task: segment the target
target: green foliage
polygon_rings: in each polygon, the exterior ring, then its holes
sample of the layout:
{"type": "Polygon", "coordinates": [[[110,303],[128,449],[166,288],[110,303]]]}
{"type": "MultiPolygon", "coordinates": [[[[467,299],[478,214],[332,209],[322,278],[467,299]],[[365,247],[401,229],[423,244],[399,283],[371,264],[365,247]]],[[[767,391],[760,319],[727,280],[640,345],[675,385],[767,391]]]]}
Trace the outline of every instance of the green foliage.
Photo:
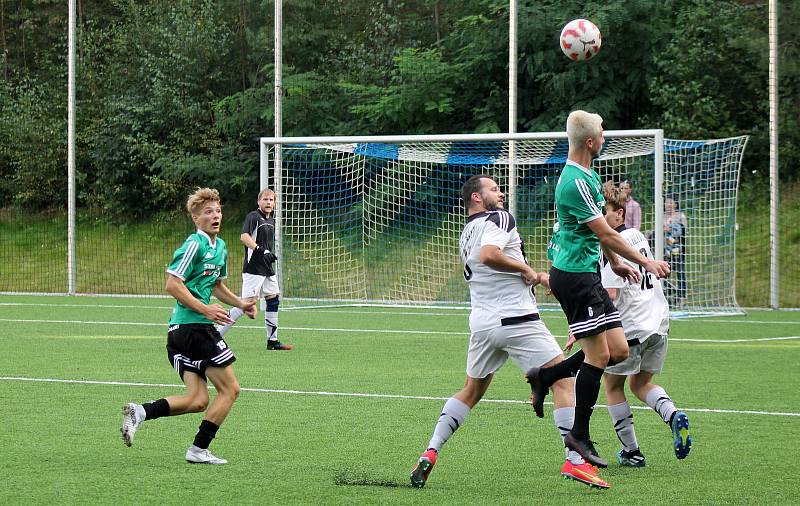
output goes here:
{"type": "Polygon", "coordinates": [[[395,58],[395,66],[387,86],[342,83],[342,87],[354,96],[354,104],[350,109],[356,118],[357,125],[366,127],[371,125],[374,133],[430,133],[439,132],[449,124],[450,114],[454,111],[453,103],[456,95],[455,82],[459,73],[457,67],[443,61],[440,51],[435,49],[429,50],[407,49],[395,58]]]}
{"type": "Polygon", "coordinates": [[[669,42],[663,52],[656,56],[657,71],[650,81],[650,93],[654,106],[648,116],[651,122],[656,122],[665,129],[665,136],[688,139],[711,138],[746,134],[751,136],[746,155],[745,166],[757,169],[765,166],[768,159],[768,91],[766,78],[768,69],[767,13],[766,4],[756,8],[746,8],[735,2],[722,2],[707,0],[694,0],[676,5],[674,26],[669,42]]]}
{"type": "MultiPolygon", "coordinates": [[[[79,203],[104,209],[108,215],[137,219],[177,204],[169,201],[193,185],[215,183],[230,199],[255,192],[259,136],[271,135],[274,119],[273,4],[270,0],[142,2],[80,2],[77,44],[77,167],[79,203]]],[[[602,113],[609,129],[662,127],[672,137],[718,137],[743,133],[751,135],[745,159],[746,180],[768,168],[767,50],[766,3],[725,0],[621,0],[581,2],[520,2],[518,17],[518,131],[560,130],[568,111],[581,107],[602,113]],[[565,22],[578,16],[593,19],[604,35],[601,55],[586,63],[572,63],[558,51],[558,35],[565,22]]],[[[283,134],[288,135],[499,132],[508,129],[508,2],[504,0],[410,0],[399,2],[298,0],[284,4],[283,134]]],[[[0,196],[13,205],[40,210],[63,201],[66,190],[66,4],[55,0],[2,2],[0,39],[0,196]]],[[[800,121],[794,112],[800,108],[800,2],[780,2],[780,157],[783,178],[800,179],[800,121]]]]}
{"type": "Polygon", "coordinates": [[[65,94],[64,89],[54,89],[48,81],[38,82],[28,79],[22,79],[16,84],[0,80],[0,164],[0,198],[27,210],[49,208],[57,201],[64,201],[67,192],[66,175],[66,125],[63,119],[64,111],[60,106],[65,94]]]}

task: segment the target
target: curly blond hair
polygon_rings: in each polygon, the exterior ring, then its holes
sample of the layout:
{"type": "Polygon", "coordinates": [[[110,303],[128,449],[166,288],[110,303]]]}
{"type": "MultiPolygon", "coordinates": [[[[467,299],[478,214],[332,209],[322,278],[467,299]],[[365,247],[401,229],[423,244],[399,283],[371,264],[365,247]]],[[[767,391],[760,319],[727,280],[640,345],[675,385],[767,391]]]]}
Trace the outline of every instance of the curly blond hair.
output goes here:
{"type": "Polygon", "coordinates": [[[197,188],[187,199],[186,207],[190,215],[197,215],[209,202],[220,202],[220,196],[218,190],[211,188],[197,188]]]}

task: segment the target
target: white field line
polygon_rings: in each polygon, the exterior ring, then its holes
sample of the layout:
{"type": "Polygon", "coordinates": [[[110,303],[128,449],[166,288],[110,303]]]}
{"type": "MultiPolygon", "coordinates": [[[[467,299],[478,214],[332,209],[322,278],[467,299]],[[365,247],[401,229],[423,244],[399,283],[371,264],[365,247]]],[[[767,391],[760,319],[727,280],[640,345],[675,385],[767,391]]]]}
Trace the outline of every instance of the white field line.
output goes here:
{"type": "MultiPolygon", "coordinates": [[[[446,401],[449,397],[425,396],[416,396],[391,394],[314,391],[278,389],[269,389],[241,387],[243,392],[325,396],[413,400],[427,400],[446,401]]],[[[12,377],[0,376],[0,381],[6,381],[92,385],[144,387],[184,388],[184,385],[178,384],[131,382],[88,380],[78,380],[51,378],[12,377]]],[[[792,417],[800,417],[800,413],[792,412],[774,412],[751,410],[738,410],[703,408],[679,408],[683,411],[722,414],[735,414],[792,417]]],[[[529,401],[500,399],[484,399],[480,402],[488,403],[511,404],[528,404],[529,401]]],[[[631,406],[631,409],[644,410],[651,410],[645,406],[631,406]]],[[[596,407],[608,407],[602,404],[597,404],[596,407]]],[[[551,401],[544,404],[552,405],[551,401]]]]}
{"type": "MultiPolygon", "coordinates": [[[[308,310],[315,313],[355,314],[378,315],[403,315],[426,316],[444,316],[463,317],[469,314],[469,310],[455,309],[445,312],[415,311],[385,311],[379,310],[375,311],[357,310],[323,309],[311,309],[306,306],[281,307],[281,311],[297,311],[308,310]]],[[[173,305],[155,306],[97,304],[62,304],[32,303],[0,302],[0,307],[5,306],[57,307],[96,308],[151,309],[162,309],[166,311],[171,311],[173,305]]],[[[800,321],[773,321],[707,318],[694,318],[690,320],[676,320],[680,321],[689,321],[693,323],[722,323],[800,325],[800,321]]],[[[557,309],[553,310],[545,308],[539,308],[543,312],[561,312],[557,309]]]]}
{"type": "MultiPolygon", "coordinates": [[[[460,332],[413,330],[379,329],[325,328],[280,326],[281,330],[356,333],[391,334],[406,334],[464,336],[468,336],[470,333],[460,332]]],[[[137,322],[95,321],[83,320],[54,320],[32,319],[6,319],[0,318],[0,322],[21,323],[81,324],[94,325],[123,326],[136,326],[167,327],[167,323],[137,322]]],[[[785,336],[781,337],[755,338],[749,339],[704,339],[670,338],[670,342],[717,343],[741,343],[790,340],[799,340],[800,336],[785,336]]],[[[264,327],[257,325],[249,325],[239,324],[234,328],[251,329],[260,329],[264,327]]],[[[565,335],[553,335],[560,339],[568,337],[565,335]]]]}

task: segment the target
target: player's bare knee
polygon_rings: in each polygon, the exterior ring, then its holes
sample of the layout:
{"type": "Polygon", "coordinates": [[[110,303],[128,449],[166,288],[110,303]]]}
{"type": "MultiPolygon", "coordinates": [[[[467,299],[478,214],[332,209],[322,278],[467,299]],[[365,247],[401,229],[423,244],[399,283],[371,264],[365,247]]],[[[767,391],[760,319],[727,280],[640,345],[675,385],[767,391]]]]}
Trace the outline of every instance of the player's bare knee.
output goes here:
{"type": "Polygon", "coordinates": [[[618,363],[622,362],[627,359],[629,355],[629,351],[628,347],[616,349],[609,353],[609,357],[615,362],[618,363]]]}
{"type": "Polygon", "coordinates": [[[207,408],[209,403],[208,397],[194,397],[191,401],[188,411],[194,413],[200,412],[204,412],[207,408]]]}
{"type": "Polygon", "coordinates": [[[597,365],[602,368],[605,368],[611,356],[607,349],[603,351],[594,351],[591,355],[587,354],[587,358],[586,362],[588,362],[593,365],[597,365]]]}

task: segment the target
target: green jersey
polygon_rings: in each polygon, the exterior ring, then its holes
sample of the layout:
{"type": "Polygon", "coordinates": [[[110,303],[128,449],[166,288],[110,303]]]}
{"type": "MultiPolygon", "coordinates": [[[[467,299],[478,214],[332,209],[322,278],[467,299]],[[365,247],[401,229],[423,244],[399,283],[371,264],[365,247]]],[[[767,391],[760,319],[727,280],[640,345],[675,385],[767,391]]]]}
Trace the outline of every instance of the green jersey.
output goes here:
{"type": "Polygon", "coordinates": [[[605,204],[600,177],[597,173],[568,160],[560,175],[555,192],[555,199],[558,219],[548,249],[548,256],[552,261],[555,268],[568,272],[597,272],[600,255],[600,241],[586,223],[602,217],[605,204]]]}
{"type": "MultiPolygon", "coordinates": [[[[228,252],[224,241],[217,236],[213,245],[207,234],[199,230],[189,236],[180,248],[176,250],[166,272],[183,280],[186,287],[193,296],[205,304],[209,304],[214,286],[218,279],[227,279],[227,262],[228,252]]],[[[204,316],[176,301],[169,323],[170,325],[179,324],[197,323],[214,324],[204,316]]]]}

